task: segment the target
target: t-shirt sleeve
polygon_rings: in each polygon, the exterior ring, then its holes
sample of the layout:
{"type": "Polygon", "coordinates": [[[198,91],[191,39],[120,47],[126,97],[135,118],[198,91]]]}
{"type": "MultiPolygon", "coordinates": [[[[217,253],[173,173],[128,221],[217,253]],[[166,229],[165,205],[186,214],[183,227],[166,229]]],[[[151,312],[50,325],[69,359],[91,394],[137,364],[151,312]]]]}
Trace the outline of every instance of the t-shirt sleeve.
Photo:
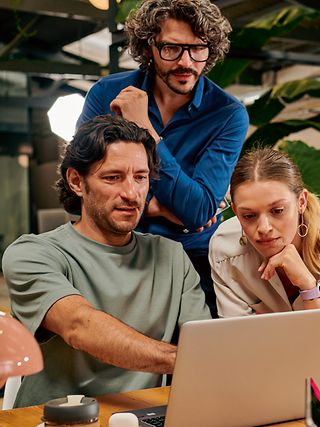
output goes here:
{"type": "Polygon", "coordinates": [[[182,258],[184,270],[184,282],[183,291],[181,299],[181,308],[179,317],[178,322],[180,326],[187,321],[198,320],[211,319],[211,315],[208,307],[205,302],[205,296],[203,291],[200,285],[200,280],[199,276],[186,253],[181,248],[182,254],[182,258]]]}
{"type": "Polygon", "coordinates": [[[69,295],[80,295],[80,293],[67,278],[68,274],[68,264],[63,254],[54,246],[45,241],[39,236],[30,235],[28,236],[23,236],[6,249],[4,254],[2,263],[4,276],[9,289],[11,301],[12,312],[21,322],[25,324],[32,333],[35,334],[50,307],[58,300],[69,295]]]}

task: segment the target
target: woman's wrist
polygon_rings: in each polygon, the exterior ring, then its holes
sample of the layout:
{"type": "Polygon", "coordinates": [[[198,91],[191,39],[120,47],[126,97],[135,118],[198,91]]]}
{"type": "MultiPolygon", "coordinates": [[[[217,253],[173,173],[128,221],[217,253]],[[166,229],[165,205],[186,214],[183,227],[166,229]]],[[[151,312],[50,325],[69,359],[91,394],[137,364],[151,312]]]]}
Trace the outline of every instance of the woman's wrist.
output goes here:
{"type": "Polygon", "coordinates": [[[316,287],[318,282],[317,281],[313,276],[309,279],[304,280],[300,280],[304,283],[303,284],[302,286],[298,285],[295,285],[299,287],[300,291],[305,291],[310,290],[316,287]]]}
{"type": "Polygon", "coordinates": [[[299,292],[302,299],[302,300],[306,301],[320,298],[320,280],[316,281],[316,279],[314,285],[312,288],[301,290],[299,292]]]}

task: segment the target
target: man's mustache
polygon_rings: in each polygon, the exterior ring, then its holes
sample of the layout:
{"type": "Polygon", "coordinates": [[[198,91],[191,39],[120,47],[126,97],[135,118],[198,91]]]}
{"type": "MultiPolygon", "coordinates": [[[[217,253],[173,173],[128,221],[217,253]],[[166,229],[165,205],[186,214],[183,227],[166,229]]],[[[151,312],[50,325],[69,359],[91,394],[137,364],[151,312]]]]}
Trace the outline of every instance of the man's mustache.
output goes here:
{"type": "Polygon", "coordinates": [[[197,77],[198,77],[198,72],[191,68],[184,68],[180,67],[176,69],[168,71],[167,75],[168,74],[192,74],[197,77]]]}
{"type": "Polygon", "coordinates": [[[141,206],[141,204],[140,203],[128,201],[124,204],[122,204],[114,207],[117,209],[135,208],[140,208],[141,206]]]}

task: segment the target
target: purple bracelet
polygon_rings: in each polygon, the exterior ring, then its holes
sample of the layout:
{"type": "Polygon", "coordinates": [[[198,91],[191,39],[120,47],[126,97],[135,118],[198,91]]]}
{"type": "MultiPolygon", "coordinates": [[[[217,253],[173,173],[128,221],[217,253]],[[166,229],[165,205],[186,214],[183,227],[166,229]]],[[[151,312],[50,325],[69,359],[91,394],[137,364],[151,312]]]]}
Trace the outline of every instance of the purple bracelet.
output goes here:
{"type": "Polygon", "coordinates": [[[310,300],[315,299],[320,297],[320,280],[318,280],[316,285],[315,287],[311,289],[305,290],[299,292],[302,299],[303,300],[310,300]]]}

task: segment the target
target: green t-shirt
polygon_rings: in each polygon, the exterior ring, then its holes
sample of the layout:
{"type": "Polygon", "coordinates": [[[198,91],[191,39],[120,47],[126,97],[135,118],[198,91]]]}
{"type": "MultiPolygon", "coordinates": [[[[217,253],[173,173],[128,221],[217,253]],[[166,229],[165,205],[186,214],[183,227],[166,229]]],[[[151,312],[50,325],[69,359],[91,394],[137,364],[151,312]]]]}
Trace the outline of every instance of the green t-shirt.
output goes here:
{"type": "Polygon", "coordinates": [[[96,396],[117,392],[158,386],[161,382],[161,376],[157,374],[129,371],[103,363],[83,352],[73,349],[58,336],[40,328],[40,324],[49,308],[58,300],[69,295],[83,295],[94,307],[110,314],[144,334],[159,340],[170,342],[176,326],[189,320],[210,318],[209,311],[204,301],[204,295],[199,285],[199,278],[190,261],[180,244],[160,236],[146,235],[134,232],[130,243],[122,247],[111,247],[89,239],[77,232],[72,225],[68,223],[52,231],[38,235],[24,235],[7,248],[3,258],[3,269],[5,278],[10,290],[13,314],[29,328],[41,342],[41,346],[44,357],[45,367],[41,373],[24,378],[15,403],[16,407],[38,404],[69,394],[83,394],[89,396],[96,396]]]}

